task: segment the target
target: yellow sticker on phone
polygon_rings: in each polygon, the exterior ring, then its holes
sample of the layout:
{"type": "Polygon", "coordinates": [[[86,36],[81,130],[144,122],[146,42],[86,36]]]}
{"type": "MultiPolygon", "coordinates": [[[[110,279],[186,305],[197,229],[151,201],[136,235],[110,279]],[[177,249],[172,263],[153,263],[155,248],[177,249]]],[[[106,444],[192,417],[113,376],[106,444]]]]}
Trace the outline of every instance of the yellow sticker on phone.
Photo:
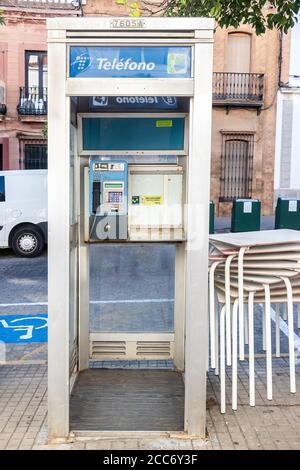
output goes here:
{"type": "Polygon", "coordinates": [[[163,203],[163,197],[161,196],[141,196],[141,204],[146,205],[162,205],[163,203]]]}

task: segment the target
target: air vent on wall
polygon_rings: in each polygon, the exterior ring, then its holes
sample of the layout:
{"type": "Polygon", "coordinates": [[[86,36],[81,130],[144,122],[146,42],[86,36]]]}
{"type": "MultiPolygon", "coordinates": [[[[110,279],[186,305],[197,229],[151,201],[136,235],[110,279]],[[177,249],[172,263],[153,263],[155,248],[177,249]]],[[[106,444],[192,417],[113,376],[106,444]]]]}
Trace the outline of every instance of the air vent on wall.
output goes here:
{"type": "Polygon", "coordinates": [[[126,342],[122,341],[93,341],[92,344],[92,358],[97,359],[95,358],[113,356],[111,357],[120,356],[125,356],[126,354],[126,342]]]}
{"type": "Polygon", "coordinates": [[[156,356],[163,357],[161,356],[170,357],[171,353],[171,347],[170,342],[156,341],[150,342],[152,341],[138,341],[136,347],[136,354],[139,358],[141,356],[145,357],[152,356],[150,357],[156,356]]]}
{"type": "Polygon", "coordinates": [[[152,359],[156,360],[161,359],[172,359],[174,346],[174,334],[133,334],[125,333],[125,335],[109,333],[93,333],[90,338],[90,358],[94,360],[143,360],[152,359]]]}

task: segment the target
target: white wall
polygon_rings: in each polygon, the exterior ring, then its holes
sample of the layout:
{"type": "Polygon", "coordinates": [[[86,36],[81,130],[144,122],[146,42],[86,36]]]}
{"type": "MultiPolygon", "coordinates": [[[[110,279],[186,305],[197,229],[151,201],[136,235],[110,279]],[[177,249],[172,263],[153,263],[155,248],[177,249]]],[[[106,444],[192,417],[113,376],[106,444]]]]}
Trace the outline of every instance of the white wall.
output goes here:
{"type": "MultiPolygon", "coordinates": [[[[293,119],[292,142],[291,169],[291,182],[290,184],[291,188],[300,188],[300,88],[298,93],[293,95],[293,119]]],[[[300,57],[300,50],[299,52],[299,59],[300,57]]],[[[300,42],[300,36],[299,39],[300,42]]]]}
{"type": "Polygon", "coordinates": [[[274,185],[275,190],[282,189],[288,189],[300,191],[300,87],[298,88],[284,88],[278,92],[277,107],[276,137],[275,156],[275,162],[274,185]],[[289,168],[289,184],[284,184],[287,178],[285,173],[289,168]],[[289,103],[289,114],[287,114],[287,103],[289,103]]]}
{"type": "Polygon", "coordinates": [[[282,138],[281,140],[282,118],[282,99],[283,95],[279,89],[277,96],[277,105],[276,126],[276,130],[275,151],[274,174],[274,189],[277,190],[280,188],[280,172],[281,150],[281,144],[282,138]]]}
{"type": "Polygon", "coordinates": [[[298,23],[296,23],[292,30],[291,35],[291,41],[290,62],[290,74],[289,72],[290,77],[289,82],[290,86],[300,86],[300,14],[298,18],[298,23]]]}
{"type": "Polygon", "coordinates": [[[283,87],[278,91],[277,108],[276,135],[275,160],[274,186],[275,192],[275,201],[278,195],[287,196],[295,196],[300,197],[300,14],[299,19],[293,28],[291,34],[290,64],[289,77],[289,82],[287,86],[283,87]]]}

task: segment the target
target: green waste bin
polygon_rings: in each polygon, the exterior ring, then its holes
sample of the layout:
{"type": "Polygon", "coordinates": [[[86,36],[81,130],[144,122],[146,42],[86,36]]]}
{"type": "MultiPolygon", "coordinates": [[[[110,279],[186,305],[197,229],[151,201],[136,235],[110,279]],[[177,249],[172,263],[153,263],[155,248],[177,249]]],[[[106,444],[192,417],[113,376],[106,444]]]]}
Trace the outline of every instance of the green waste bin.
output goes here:
{"type": "Polygon", "coordinates": [[[232,208],[231,227],[231,232],[238,232],[257,231],[261,230],[260,229],[261,201],[254,199],[234,199],[232,208]]]}
{"type": "Polygon", "coordinates": [[[275,214],[275,229],[291,229],[300,230],[300,199],[296,198],[288,198],[278,197],[277,204],[275,214]]]}
{"type": "Polygon", "coordinates": [[[213,234],[214,232],[215,214],[215,205],[213,201],[210,201],[209,210],[209,234],[213,234]]]}

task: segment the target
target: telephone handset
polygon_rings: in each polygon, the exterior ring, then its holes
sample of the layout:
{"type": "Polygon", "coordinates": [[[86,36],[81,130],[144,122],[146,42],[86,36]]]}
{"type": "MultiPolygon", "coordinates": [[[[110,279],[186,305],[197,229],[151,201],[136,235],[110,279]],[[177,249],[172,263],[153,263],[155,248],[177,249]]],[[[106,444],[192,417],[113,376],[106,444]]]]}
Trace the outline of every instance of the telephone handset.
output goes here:
{"type": "Polygon", "coordinates": [[[100,205],[101,189],[101,182],[99,181],[95,181],[93,182],[92,191],[92,213],[95,214],[96,214],[100,205]]]}

